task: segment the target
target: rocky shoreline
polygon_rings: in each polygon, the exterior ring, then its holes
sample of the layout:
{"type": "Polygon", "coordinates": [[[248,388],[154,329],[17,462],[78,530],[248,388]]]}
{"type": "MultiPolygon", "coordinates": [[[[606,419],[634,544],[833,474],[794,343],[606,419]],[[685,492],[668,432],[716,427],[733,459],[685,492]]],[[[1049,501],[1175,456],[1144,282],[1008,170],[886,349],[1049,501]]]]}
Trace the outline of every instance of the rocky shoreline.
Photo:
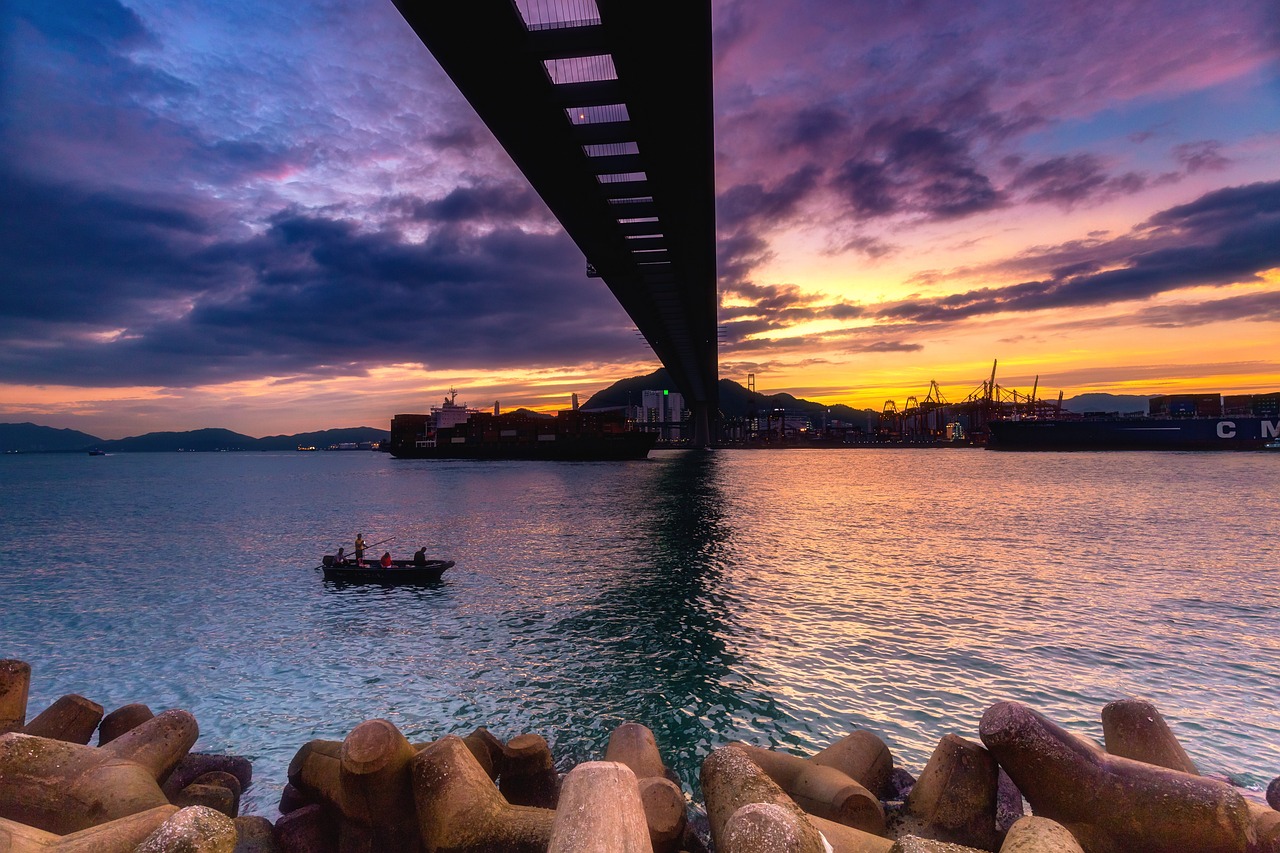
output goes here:
{"type": "Polygon", "coordinates": [[[359,724],[341,741],[314,740],[302,745],[290,765],[277,820],[239,814],[240,795],[252,782],[252,764],[242,757],[192,753],[199,729],[191,713],[130,704],[109,712],[83,696],[67,695],[28,721],[30,665],[7,659],[0,662],[0,853],[56,850],[74,853],[419,853],[647,853],[1280,853],[1280,776],[1270,784],[1264,805],[1221,780],[1201,775],[1153,704],[1135,698],[1111,702],[1101,712],[1105,747],[1070,732],[1018,702],[999,702],[987,709],[978,725],[981,744],[947,734],[917,778],[895,764],[890,750],[874,733],[858,730],[808,758],[732,742],[709,753],[700,770],[705,805],[690,803],[648,728],[631,722],[614,729],[604,756],[559,775],[545,739],[529,732],[504,742],[484,729],[423,744],[411,744],[390,721],[375,719],[359,724]]]}

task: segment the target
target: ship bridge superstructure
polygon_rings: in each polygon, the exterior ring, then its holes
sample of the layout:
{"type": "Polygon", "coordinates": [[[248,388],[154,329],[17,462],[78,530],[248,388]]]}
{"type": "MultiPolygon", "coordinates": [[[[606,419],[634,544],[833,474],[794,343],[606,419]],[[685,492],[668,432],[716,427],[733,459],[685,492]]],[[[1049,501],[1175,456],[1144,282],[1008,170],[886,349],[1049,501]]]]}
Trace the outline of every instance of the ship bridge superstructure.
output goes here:
{"type": "Polygon", "coordinates": [[[599,277],[611,290],[684,395],[694,417],[694,443],[707,444],[718,404],[717,317],[712,109],[711,12],[707,0],[393,0],[405,18],[583,252],[588,276],[599,277]]]}

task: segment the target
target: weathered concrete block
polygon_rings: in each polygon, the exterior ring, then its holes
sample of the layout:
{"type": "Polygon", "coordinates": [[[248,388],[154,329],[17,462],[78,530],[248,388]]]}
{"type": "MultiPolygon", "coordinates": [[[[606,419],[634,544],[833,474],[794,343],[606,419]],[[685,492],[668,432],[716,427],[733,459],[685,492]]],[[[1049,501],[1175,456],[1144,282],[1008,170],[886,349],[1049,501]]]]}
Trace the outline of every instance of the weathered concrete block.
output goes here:
{"type": "Polygon", "coordinates": [[[278,809],[281,814],[287,814],[303,807],[318,802],[314,797],[300,790],[291,783],[286,783],[283,789],[278,809]]]}
{"type": "Polygon", "coordinates": [[[191,784],[193,785],[219,786],[227,790],[232,796],[230,811],[223,811],[234,819],[238,816],[242,789],[239,779],[233,774],[223,771],[212,771],[199,775],[191,784]]]}
{"type": "Polygon", "coordinates": [[[234,798],[232,792],[224,786],[193,783],[182,790],[172,802],[180,808],[185,808],[197,806],[213,809],[230,818],[234,818],[234,798]]]}
{"type": "Polygon", "coordinates": [[[335,817],[319,804],[313,804],[296,810],[284,815],[277,820],[275,827],[276,840],[282,853],[338,853],[338,827],[335,817]]]}
{"type": "Polygon", "coordinates": [[[682,789],[670,780],[662,777],[651,777],[637,780],[638,791],[649,830],[650,842],[655,853],[672,853],[679,848],[687,826],[687,804],[682,789]]]}
{"type": "Polygon", "coordinates": [[[240,791],[248,789],[252,781],[252,766],[250,760],[241,756],[200,753],[191,752],[182,757],[170,773],[162,779],[162,785],[167,795],[172,796],[202,775],[211,772],[226,772],[236,777],[240,784],[240,791]]]}
{"type": "Polygon", "coordinates": [[[56,834],[0,817],[0,851],[7,853],[130,853],[160,825],[178,810],[176,806],[167,805],[130,815],[80,831],[64,835],[56,834]]]}
{"type": "Polygon", "coordinates": [[[667,769],[662,759],[652,731],[647,727],[639,723],[629,722],[617,726],[611,734],[606,750],[604,760],[624,764],[632,770],[637,779],[656,777],[667,777],[667,769]]]}
{"type": "Polygon", "coordinates": [[[983,853],[979,849],[943,841],[907,835],[895,842],[890,849],[889,853],[983,853]]]}
{"type": "Polygon", "coordinates": [[[88,744],[103,717],[103,706],[78,694],[69,694],[61,697],[27,724],[22,730],[25,734],[83,745],[88,744]]]}
{"type": "Polygon", "coordinates": [[[1248,806],[1239,793],[1224,783],[1111,755],[1059,727],[1044,716],[1018,703],[1002,702],[988,708],[979,726],[983,743],[1013,779],[1037,815],[1053,819],[1067,828],[1087,853],[1126,853],[1139,850],[1149,853],[1245,853],[1255,833],[1248,806]]]}
{"type": "Polygon", "coordinates": [[[998,770],[995,760],[983,747],[952,733],[942,738],[906,800],[907,827],[911,835],[987,849],[995,849],[999,843],[996,821],[998,770]]]}
{"type": "Polygon", "coordinates": [[[1255,848],[1249,853],[1280,853],[1280,812],[1257,803],[1249,802],[1249,807],[1252,818],[1257,839],[1255,848]]]}
{"type": "Polygon", "coordinates": [[[136,853],[233,853],[237,838],[235,826],[231,818],[213,809],[200,806],[193,806],[180,810],[165,821],[136,848],[136,853]]]}
{"type": "MultiPolygon", "coordinates": [[[[732,743],[730,747],[740,750],[786,792],[796,804],[807,813],[875,834],[883,834],[885,830],[885,816],[878,798],[856,780],[834,766],[819,764],[814,761],[741,743],[732,743]]],[[[837,753],[831,757],[838,759],[841,755],[837,753]]]]}
{"type": "Polygon", "coordinates": [[[0,735],[0,816],[52,832],[66,834],[169,803],[155,780],[173,766],[198,738],[198,727],[190,713],[175,710],[167,711],[103,747],[97,748],[17,733],[0,735]]]}
{"type": "Polygon", "coordinates": [[[1084,853],[1079,843],[1069,831],[1060,824],[1047,818],[1034,816],[1025,816],[1012,825],[998,853],[1084,853]]]}
{"type": "Polygon", "coordinates": [[[340,807],[347,817],[372,826],[392,825],[407,822],[416,824],[410,781],[409,764],[417,753],[399,730],[388,720],[376,719],[360,723],[343,742],[339,758],[340,765],[339,782],[341,797],[340,807]]]}
{"type": "Polygon", "coordinates": [[[604,761],[618,762],[628,767],[636,775],[638,789],[649,829],[650,842],[655,853],[673,853],[679,848],[687,826],[687,804],[677,778],[666,766],[662,759],[652,731],[644,725],[632,722],[619,725],[611,734],[604,761]]]}
{"type": "Polygon", "coordinates": [[[1163,717],[1151,702],[1140,699],[1125,699],[1106,704],[1101,713],[1106,751],[1110,754],[1198,776],[1198,770],[1170,729],[1163,717]]]}
{"type": "Polygon", "coordinates": [[[0,734],[21,730],[25,724],[25,717],[27,708],[31,670],[28,663],[13,659],[2,659],[0,663],[0,734]]]}
{"type": "Polygon", "coordinates": [[[289,772],[290,784],[305,795],[314,798],[334,811],[339,819],[339,846],[346,853],[368,850],[413,850],[418,846],[418,830],[411,788],[409,766],[417,751],[390,721],[370,720],[357,725],[341,743],[330,741],[312,741],[302,747],[291,762],[289,772]]]}
{"type": "Polygon", "coordinates": [[[1003,769],[998,769],[998,776],[996,814],[996,829],[999,834],[1006,833],[1024,814],[1023,796],[1013,781],[1003,769]]]}
{"type": "Polygon", "coordinates": [[[501,850],[510,853],[544,853],[549,842],[555,812],[549,809],[512,805],[503,797],[462,739],[455,736],[447,736],[422,749],[411,763],[411,778],[421,841],[428,853],[439,851],[458,853],[501,850]]]}
{"type": "Polygon", "coordinates": [[[463,741],[491,780],[496,781],[501,770],[505,757],[505,745],[485,727],[477,727],[472,733],[462,737],[463,741]]]}
{"type": "Polygon", "coordinates": [[[544,738],[537,734],[527,733],[516,736],[507,742],[504,749],[504,758],[498,780],[499,790],[510,804],[556,809],[559,796],[559,777],[555,770],[552,754],[544,738]]]}
{"type": "Polygon", "coordinates": [[[869,833],[811,815],[808,815],[809,821],[821,834],[832,849],[832,853],[887,853],[894,843],[892,839],[869,833]]]}
{"type": "Polygon", "coordinates": [[[833,767],[843,772],[881,799],[890,799],[893,792],[891,782],[894,771],[892,754],[887,746],[877,735],[865,730],[857,730],[820,751],[810,759],[813,763],[833,767]]]}
{"type": "MultiPolygon", "coordinates": [[[[809,844],[820,843],[817,830],[798,806],[769,775],[740,748],[730,746],[714,750],[703,762],[700,773],[714,848],[719,851],[725,842],[727,825],[731,817],[744,806],[761,803],[773,805],[791,813],[792,817],[781,822],[800,834],[798,843],[808,850],[809,844]]],[[[779,816],[771,809],[764,816],[776,821],[779,816]]],[[[752,822],[765,818],[755,817],[752,822]]]]}
{"type": "Polygon", "coordinates": [[[146,704],[133,703],[123,706],[106,715],[98,726],[98,745],[102,746],[156,716],[146,704]]]}
{"type": "Polygon", "coordinates": [[[553,822],[547,853],[652,853],[649,832],[635,774],[628,766],[618,762],[605,761],[581,763],[567,775],[560,794],[560,803],[553,822]]]}
{"type": "Polygon", "coordinates": [[[793,811],[775,803],[751,803],[743,806],[734,812],[725,824],[722,841],[717,845],[717,853],[824,853],[827,849],[820,834],[816,833],[810,823],[793,811]]]}
{"type": "Polygon", "coordinates": [[[233,819],[237,834],[237,841],[233,853],[281,853],[275,838],[275,829],[271,822],[262,816],[241,816],[233,819]]]}

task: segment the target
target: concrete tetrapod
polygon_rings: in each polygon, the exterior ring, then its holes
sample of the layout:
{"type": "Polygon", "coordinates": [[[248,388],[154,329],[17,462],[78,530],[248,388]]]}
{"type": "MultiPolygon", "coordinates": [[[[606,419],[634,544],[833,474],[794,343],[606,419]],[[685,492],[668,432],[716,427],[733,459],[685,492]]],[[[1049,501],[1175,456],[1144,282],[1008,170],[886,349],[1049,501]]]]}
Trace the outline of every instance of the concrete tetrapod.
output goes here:
{"type": "Polygon", "coordinates": [[[998,769],[995,761],[984,747],[949,733],[941,739],[908,797],[905,806],[908,831],[917,836],[991,850],[996,848],[1000,841],[996,826],[998,769]]]}
{"type": "Polygon", "coordinates": [[[98,727],[99,747],[104,745],[154,717],[154,714],[146,704],[134,703],[117,708],[104,717],[98,727]]]}
{"type": "Polygon", "coordinates": [[[1248,802],[1249,808],[1253,819],[1257,842],[1256,853],[1280,853],[1280,812],[1258,803],[1248,802]]]}
{"type": "Polygon", "coordinates": [[[720,852],[730,818],[743,806],[762,803],[775,805],[792,816],[784,819],[777,810],[755,810],[750,826],[767,820],[777,824],[775,831],[794,838],[787,844],[799,845],[794,848],[801,851],[816,840],[821,851],[823,835],[836,853],[885,853],[893,843],[888,839],[808,815],[753,761],[742,750],[735,747],[724,747],[714,751],[704,760],[701,770],[701,780],[714,847],[720,852]]]}
{"type": "Polygon", "coordinates": [[[59,834],[67,834],[168,803],[156,780],[165,776],[196,741],[199,729],[193,716],[186,711],[174,710],[163,713],[103,747],[96,748],[17,733],[0,735],[0,816],[59,834]]]}
{"type": "Polygon", "coordinates": [[[77,694],[69,694],[61,697],[24,726],[21,732],[34,736],[65,741],[78,744],[88,744],[103,717],[103,706],[77,694]]]}
{"type": "Polygon", "coordinates": [[[166,820],[136,848],[135,853],[234,853],[237,841],[237,833],[233,820],[216,810],[200,806],[193,806],[179,810],[166,820]]]}
{"type": "Polygon", "coordinates": [[[894,769],[892,754],[885,743],[871,731],[857,730],[833,743],[809,759],[812,763],[836,768],[857,781],[880,799],[890,799],[890,782],[894,769]]]}
{"type": "Polygon", "coordinates": [[[21,730],[25,724],[25,718],[28,700],[31,670],[29,664],[23,661],[12,659],[2,659],[0,663],[0,734],[21,730]]]}
{"type": "Polygon", "coordinates": [[[165,805],[123,817],[66,835],[60,835],[20,823],[0,818],[0,851],[7,853],[130,853],[161,824],[178,810],[177,806],[165,805]]]}
{"type": "Polygon", "coordinates": [[[544,853],[549,842],[555,812],[544,808],[512,805],[503,797],[462,739],[455,736],[446,736],[422,749],[411,763],[411,778],[421,841],[428,853],[459,853],[497,851],[508,853],[544,853]]]}
{"type": "Polygon", "coordinates": [[[810,814],[877,835],[883,835],[885,831],[885,815],[878,797],[857,781],[836,767],[819,764],[814,761],[734,741],[730,747],[741,751],[786,792],[802,810],[810,814]]]}
{"type": "Polygon", "coordinates": [[[650,843],[656,853],[673,853],[677,848],[687,827],[687,809],[683,792],[663,762],[651,729],[637,723],[623,723],[611,733],[604,760],[624,764],[634,773],[649,830],[650,843]]]}
{"type": "Polygon", "coordinates": [[[414,849],[417,845],[417,822],[410,782],[409,766],[417,751],[390,721],[375,719],[358,724],[342,742],[316,740],[305,744],[296,754],[289,767],[289,780],[294,787],[317,799],[337,813],[343,850],[414,849]]]}
{"type": "Polygon", "coordinates": [[[1071,833],[1060,824],[1047,818],[1034,816],[1026,816],[1013,823],[998,853],[1083,853],[1079,843],[1071,833]]]}
{"type": "Polygon", "coordinates": [[[1198,770],[1170,729],[1163,717],[1151,702],[1139,699],[1125,699],[1108,703],[1101,711],[1105,749],[1110,754],[1198,776],[1198,770]]]}
{"type": "Polygon", "coordinates": [[[983,743],[1018,786],[1036,814],[1056,821],[1068,829],[1087,853],[1187,853],[1245,853],[1256,837],[1249,809],[1241,795],[1225,783],[1111,755],[1020,703],[1002,702],[991,706],[981,718],[980,735],[983,743]]]}
{"type": "Polygon", "coordinates": [[[547,853],[652,853],[648,827],[638,789],[636,775],[628,766],[617,762],[604,761],[579,764],[567,775],[560,793],[560,803],[555,815],[547,853]]]}
{"type": "Polygon", "coordinates": [[[532,733],[525,733],[514,737],[507,741],[503,750],[503,760],[498,779],[499,790],[510,804],[555,809],[559,798],[559,780],[549,746],[542,736],[532,733]]]}

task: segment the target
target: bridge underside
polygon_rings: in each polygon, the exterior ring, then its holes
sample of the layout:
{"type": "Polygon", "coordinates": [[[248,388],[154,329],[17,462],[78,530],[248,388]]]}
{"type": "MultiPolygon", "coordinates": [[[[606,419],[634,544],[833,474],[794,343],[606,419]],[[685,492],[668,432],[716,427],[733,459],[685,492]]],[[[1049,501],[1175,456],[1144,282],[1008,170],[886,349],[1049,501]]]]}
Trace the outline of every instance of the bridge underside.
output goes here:
{"type": "Polygon", "coordinates": [[[586,257],[589,275],[597,275],[606,283],[669,372],[695,417],[695,443],[708,444],[710,422],[717,410],[716,292],[710,0],[421,0],[394,0],[399,10],[522,171],[586,257]]]}

